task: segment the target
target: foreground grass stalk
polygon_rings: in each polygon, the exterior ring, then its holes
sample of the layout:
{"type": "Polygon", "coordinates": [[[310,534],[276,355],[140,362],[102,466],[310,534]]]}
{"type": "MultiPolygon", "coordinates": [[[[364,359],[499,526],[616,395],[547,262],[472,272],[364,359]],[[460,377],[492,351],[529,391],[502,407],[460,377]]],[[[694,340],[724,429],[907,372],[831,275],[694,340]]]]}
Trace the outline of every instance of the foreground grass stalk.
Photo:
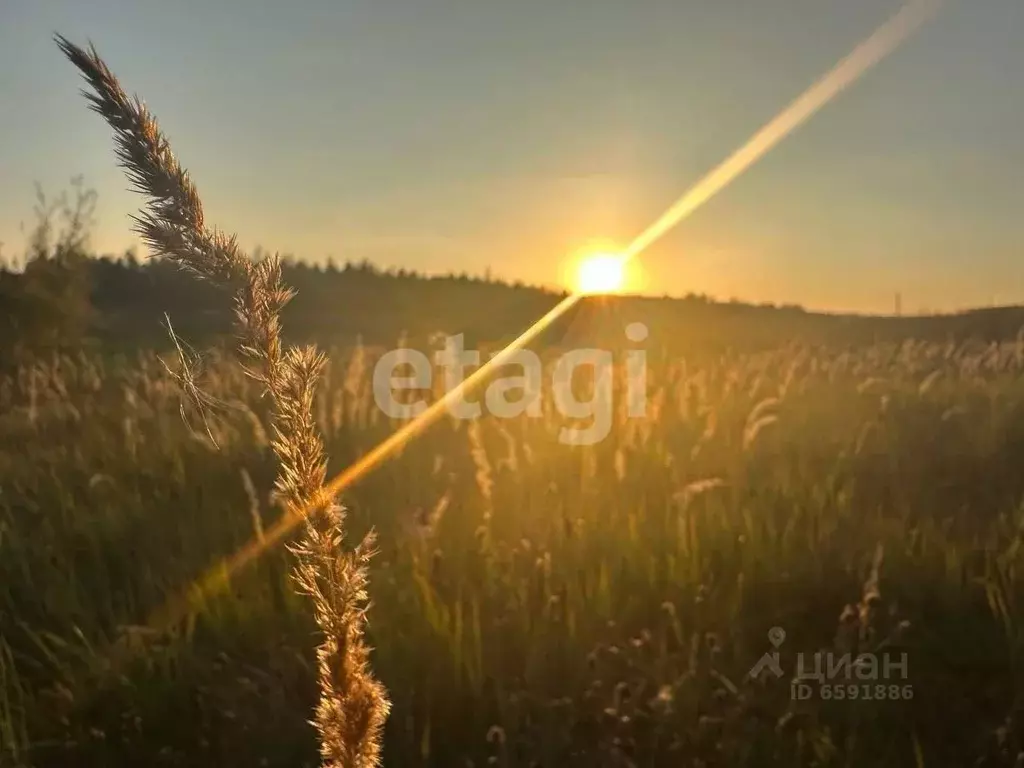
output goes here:
{"type": "MultiPolygon", "coordinates": [[[[276,486],[291,515],[309,510],[303,540],[292,548],[298,559],[294,574],[299,589],[311,597],[323,640],[318,650],[318,671],[321,694],[315,717],[325,767],[332,768],[368,768],[380,763],[381,733],[390,705],[383,686],[372,676],[368,663],[369,649],[364,639],[368,562],[375,544],[372,533],[350,552],[343,549],[345,509],[324,491],[326,466],[323,443],[313,419],[313,399],[326,359],[314,347],[284,348],[281,342],[280,313],[294,293],[282,283],[280,262],[276,256],[254,264],[239,248],[235,238],[207,229],[199,196],[186,171],[179,165],[152,115],[137,97],[131,99],[92,46],[87,51],[57,35],[56,44],[83,75],[93,92],[83,91],[91,106],[113,128],[117,158],[137,191],[148,198],[145,210],[134,218],[136,231],[153,251],[202,279],[232,290],[242,352],[249,361],[246,372],[262,384],[274,404],[273,446],[280,465],[276,486]]],[[[187,391],[198,392],[186,369],[181,375],[187,391]]]]}

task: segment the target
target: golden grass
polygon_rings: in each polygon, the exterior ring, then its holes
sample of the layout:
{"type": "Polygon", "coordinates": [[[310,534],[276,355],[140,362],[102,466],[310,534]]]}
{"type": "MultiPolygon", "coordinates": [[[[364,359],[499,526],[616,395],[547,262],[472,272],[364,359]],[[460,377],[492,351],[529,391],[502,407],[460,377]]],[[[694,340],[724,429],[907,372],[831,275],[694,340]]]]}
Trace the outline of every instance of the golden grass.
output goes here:
{"type": "MultiPolygon", "coordinates": [[[[278,256],[252,263],[239,249],[235,239],[207,227],[199,193],[173,154],[154,117],[138,98],[131,99],[93,47],[86,51],[58,35],[56,43],[92,87],[85,95],[91,106],[113,129],[117,157],[137,191],[148,198],[146,210],[135,219],[136,229],[156,256],[170,259],[184,270],[233,292],[242,353],[251,361],[246,373],[259,382],[274,404],[272,445],[280,464],[276,488],[289,509],[306,515],[305,539],[292,550],[299,560],[294,573],[298,588],[312,599],[323,640],[318,650],[321,696],[316,716],[324,764],[333,768],[360,768],[379,764],[380,734],[390,706],[385,691],[369,671],[364,636],[367,566],[375,540],[371,532],[352,551],[343,551],[345,509],[324,492],[326,460],[312,411],[316,388],[327,360],[313,347],[285,348],[281,342],[280,314],[294,293],[283,284],[278,256]]],[[[201,408],[207,404],[188,366],[181,367],[178,382],[201,408]]]]}

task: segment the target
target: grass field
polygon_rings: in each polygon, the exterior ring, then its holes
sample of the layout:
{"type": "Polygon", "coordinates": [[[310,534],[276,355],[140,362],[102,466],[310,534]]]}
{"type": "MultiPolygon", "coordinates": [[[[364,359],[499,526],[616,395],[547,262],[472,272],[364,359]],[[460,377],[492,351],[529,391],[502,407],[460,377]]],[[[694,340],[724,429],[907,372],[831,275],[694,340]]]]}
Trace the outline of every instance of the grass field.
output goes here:
{"type": "MultiPolygon", "coordinates": [[[[372,664],[393,702],[383,753],[388,766],[1021,766],[1024,736],[1018,691],[1024,690],[1024,552],[1024,343],[958,346],[911,342],[837,351],[792,347],[762,354],[649,361],[647,419],[617,418],[612,435],[593,446],[565,446],[556,438],[564,419],[549,406],[542,418],[445,420],[347,493],[353,541],[372,524],[380,533],[370,581],[372,664]],[[853,678],[859,700],[837,701],[834,686],[794,701],[790,681],[803,657],[820,650],[906,659],[907,679],[853,678]],[[767,633],[775,626],[786,632],[779,649],[783,677],[746,674],[771,647],[767,633]]],[[[166,633],[146,629],[147,618],[210,566],[268,528],[280,511],[269,496],[274,473],[265,406],[231,361],[211,362],[201,384],[221,405],[209,410],[210,440],[199,413],[180,410],[181,394],[155,355],[132,359],[61,358],[24,367],[0,385],[0,766],[316,766],[314,621],[289,579],[291,556],[279,546],[231,578],[226,590],[193,597],[191,612],[166,633]]],[[[372,401],[367,352],[336,350],[315,408],[334,472],[345,467],[397,427],[372,401]]]]}

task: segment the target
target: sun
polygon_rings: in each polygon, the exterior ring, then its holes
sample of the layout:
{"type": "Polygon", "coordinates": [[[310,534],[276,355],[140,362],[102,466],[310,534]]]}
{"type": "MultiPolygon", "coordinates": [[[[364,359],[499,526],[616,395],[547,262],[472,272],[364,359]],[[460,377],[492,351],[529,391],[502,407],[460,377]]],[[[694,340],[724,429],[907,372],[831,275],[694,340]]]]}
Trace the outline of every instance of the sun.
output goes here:
{"type": "Polygon", "coordinates": [[[625,270],[625,261],[621,255],[601,252],[592,254],[584,258],[579,264],[575,280],[577,293],[586,294],[604,294],[621,292],[624,288],[626,279],[625,270]]]}

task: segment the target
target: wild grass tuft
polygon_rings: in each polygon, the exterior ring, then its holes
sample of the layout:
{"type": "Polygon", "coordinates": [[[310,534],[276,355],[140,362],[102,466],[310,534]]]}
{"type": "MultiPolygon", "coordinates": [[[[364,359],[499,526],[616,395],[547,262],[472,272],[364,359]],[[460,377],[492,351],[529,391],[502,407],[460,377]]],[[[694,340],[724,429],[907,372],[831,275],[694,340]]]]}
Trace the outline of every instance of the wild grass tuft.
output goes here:
{"type": "MultiPolygon", "coordinates": [[[[144,212],[134,217],[136,230],[156,256],[166,258],[197,277],[233,291],[241,351],[248,360],[247,373],[258,382],[273,401],[273,447],[281,467],[275,484],[289,514],[306,516],[305,538],[291,550],[299,557],[294,576],[300,589],[313,599],[317,621],[324,638],[319,650],[320,701],[315,717],[324,763],[332,768],[361,768],[379,764],[381,732],[390,707],[384,688],[371,674],[364,635],[368,562],[375,546],[372,532],[351,551],[344,551],[345,510],[323,491],[326,467],[323,443],[313,415],[314,397],[326,360],[314,347],[284,348],[281,338],[280,314],[294,294],[282,281],[280,260],[275,256],[254,263],[243,254],[235,238],[207,227],[200,196],[186,171],[178,162],[152,114],[138,97],[130,97],[93,47],[82,49],[58,34],[57,45],[82,74],[92,90],[83,92],[93,110],[102,116],[114,131],[115,153],[136,191],[148,198],[144,212]]],[[[193,400],[200,391],[189,378],[193,400]]]]}

